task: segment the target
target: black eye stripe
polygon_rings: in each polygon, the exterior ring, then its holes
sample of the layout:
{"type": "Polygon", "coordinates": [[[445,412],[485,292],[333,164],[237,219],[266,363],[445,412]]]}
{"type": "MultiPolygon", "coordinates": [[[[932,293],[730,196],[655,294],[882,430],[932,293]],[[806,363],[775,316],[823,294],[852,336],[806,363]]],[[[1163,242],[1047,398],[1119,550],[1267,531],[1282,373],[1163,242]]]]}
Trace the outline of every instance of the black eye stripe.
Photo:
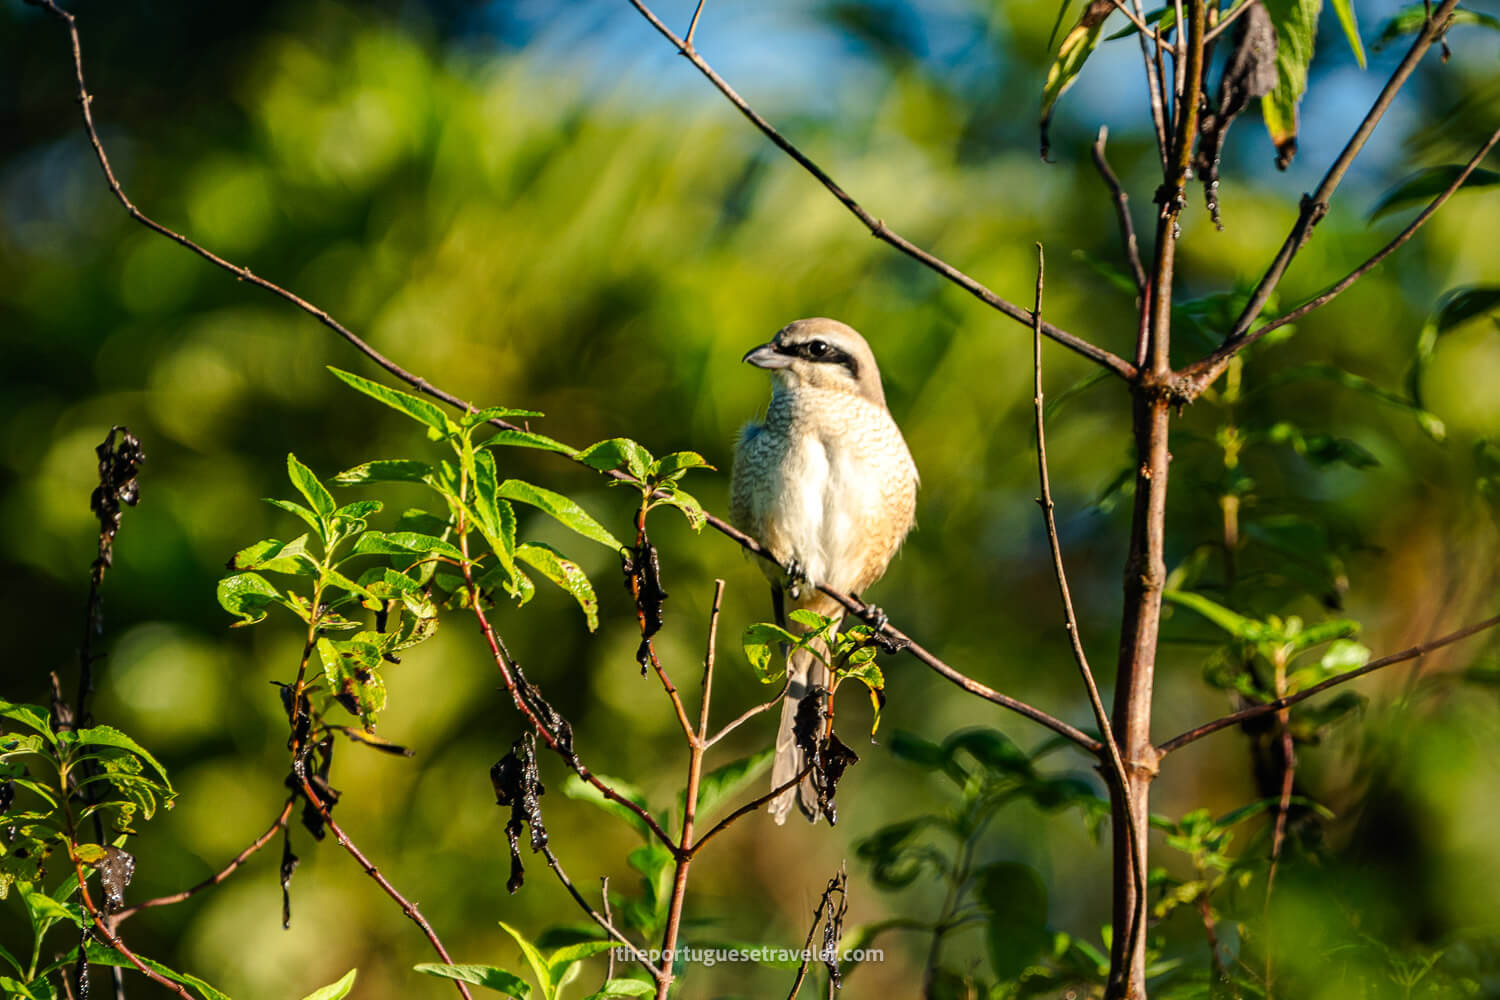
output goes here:
{"type": "Polygon", "coordinates": [[[859,379],[859,364],[851,355],[826,341],[819,339],[809,341],[793,344],[784,344],[777,347],[778,352],[820,364],[840,365],[848,371],[851,378],[859,379]],[[813,349],[815,345],[821,345],[821,354],[813,349]]]}

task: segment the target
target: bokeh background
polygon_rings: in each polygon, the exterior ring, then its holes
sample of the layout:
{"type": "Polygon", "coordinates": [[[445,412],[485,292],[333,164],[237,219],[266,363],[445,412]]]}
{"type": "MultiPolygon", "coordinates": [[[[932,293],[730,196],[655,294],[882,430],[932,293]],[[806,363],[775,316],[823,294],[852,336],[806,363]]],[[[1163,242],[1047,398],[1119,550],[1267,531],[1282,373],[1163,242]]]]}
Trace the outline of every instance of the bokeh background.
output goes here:
{"type": "MultiPolygon", "coordinates": [[[[318,304],[407,368],[474,402],[545,410],[540,430],[577,445],[628,434],[657,452],[694,448],[720,468],[692,484],[710,509],[723,513],[734,432],[766,402],[766,378],[737,359],[793,317],[835,315],[865,331],[880,358],[888,395],[924,477],[917,531],[873,596],[906,631],[967,673],[1083,726],[1090,718],[1064,643],[1036,508],[1027,332],[868,237],[825,192],[755,132],[623,2],[124,4],[76,3],[99,129],[127,192],[147,213],[318,304]]],[[[377,372],[317,323],[132,223],[109,196],[80,129],[65,35],[40,10],[9,0],[0,9],[0,596],[9,623],[0,694],[44,702],[48,670],[72,681],[92,546],[93,448],[113,424],[129,424],[149,455],[107,582],[98,717],[131,732],[168,764],[182,798],[135,839],[137,899],[205,878],[269,823],[283,798],[284,720],[272,681],[293,675],[301,638],[288,620],[232,631],[213,594],[227,557],[250,542],[299,530],[259,497],[288,496],[283,459],[290,450],[324,476],[373,458],[433,455],[415,427],[340,386],[325,365],[377,372]]],[[[1053,163],[1038,161],[1035,120],[1054,5],[944,2],[709,5],[697,37],[706,57],[876,215],[1015,301],[1029,302],[1037,240],[1048,248],[1047,314],[1059,325],[1127,354],[1134,309],[1106,272],[1120,267],[1113,216],[1086,149],[1100,123],[1147,234],[1154,158],[1134,41],[1103,45],[1053,123],[1053,163]]],[[[1476,443],[1500,434],[1500,336],[1487,317],[1443,335],[1418,388],[1447,433],[1437,442],[1407,409],[1352,390],[1268,376],[1308,361],[1331,362],[1403,397],[1420,328],[1451,287],[1500,282],[1500,196],[1463,194],[1390,263],[1246,366],[1247,413],[1356,441],[1378,465],[1320,467],[1286,450],[1256,460],[1261,494],[1322,524],[1343,576],[1336,595],[1379,653],[1494,613],[1495,513],[1476,489],[1476,443]]],[[[1333,808],[1320,854],[1284,882],[1313,969],[1325,949],[1374,933],[1400,954],[1483,950],[1500,893],[1498,708],[1483,639],[1362,682],[1368,709],[1306,753],[1301,790],[1333,808]]],[[[341,822],[438,927],[455,958],[523,968],[498,919],[537,933],[580,917],[542,866],[515,897],[486,771],[521,730],[471,625],[457,617],[387,674],[392,699],[379,733],[417,750],[411,761],[340,747],[341,822]]],[[[799,943],[825,879],[849,861],[852,922],[936,912],[939,884],[888,895],[872,887],[851,846],[879,826],[944,804],[943,793],[885,749],[893,729],[937,739],[962,726],[996,726],[1028,748],[1045,734],[957,691],[913,661],[891,659],[881,735],[872,743],[862,697],[839,708],[861,763],[845,781],[836,830],[745,821],[693,870],[691,939],[799,943]]],[[[411,972],[427,944],[340,850],[297,829],[292,930],[282,931],[274,848],[218,890],[127,924],[133,947],[242,997],[296,997],[358,965],[360,998],[444,996],[450,987],[411,972]]],[[[686,768],[670,707],[632,661],[638,635],[614,557],[525,513],[521,533],[560,545],[594,576],[604,625],[592,636],[559,590],[495,617],[513,651],[579,730],[584,759],[670,802],[686,768]]],[[[1254,111],[1228,137],[1219,234],[1193,196],[1179,254],[1184,298],[1252,282],[1397,58],[1398,44],[1359,69],[1329,14],[1303,113],[1303,149],[1284,174],[1254,111]]],[[[1389,238],[1406,218],[1368,219],[1377,196],[1417,167],[1467,159],[1500,105],[1496,34],[1456,28],[1449,63],[1427,59],[1282,286],[1283,304],[1320,289],[1389,238]]],[[[1125,393],[1106,382],[1077,395],[1049,423],[1053,480],[1083,633],[1102,683],[1110,686],[1128,505],[1111,487],[1129,463],[1125,393]]],[[[729,541],[663,515],[656,527],[670,599],[659,650],[684,688],[697,675],[713,578],[728,581],[716,718],[765,698],[733,640],[770,611],[761,574],[729,541]]],[[[1053,927],[1095,940],[1108,914],[1108,852],[1077,820],[1019,805],[1003,814],[982,850],[1042,873],[1053,927]]],[[[1245,736],[1231,730],[1172,757],[1155,790],[1157,812],[1225,811],[1259,797],[1245,736]]],[[[1205,404],[1178,420],[1169,565],[1216,538],[1222,464],[1211,442],[1218,415],[1205,404]]],[[[547,759],[547,817],[562,860],[587,891],[609,874],[617,899],[634,888],[628,830],[558,793],[563,769],[547,759]]],[[[1154,730],[1163,738],[1230,707],[1201,677],[1209,630],[1184,612],[1168,620],[1154,730]]],[[[568,462],[523,451],[508,472],[569,493],[624,535],[629,499],[568,462]]],[[[853,974],[852,996],[915,995],[927,941],[891,935],[884,962],[853,974]]],[[[757,996],[785,989],[785,972],[739,966],[691,973],[685,995],[757,996]]],[[[1089,374],[1085,363],[1049,346],[1046,379],[1053,395],[1089,374]]],[[[717,762],[757,750],[772,737],[770,717],[742,729],[717,762]]],[[[0,944],[24,949],[24,919],[13,899],[0,907],[0,944]]],[[[1312,595],[1243,611],[1331,615],[1312,595]]],[[[1358,5],[1367,46],[1393,4],[1358,5]]],[[[422,498],[393,488],[379,495],[391,516],[422,498]]],[[[681,31],[692,5],[672,0],[658,11],[681,31]]],[[[1189,917],[1162,927],[1186,943],[1202,933],[1189,917]]],[[[1048,763],[1087,775],[1087,761],[1061,753],[1048,763]]],[[[1260,548],[1266,566],[1296,558],[1260,548]]]]}

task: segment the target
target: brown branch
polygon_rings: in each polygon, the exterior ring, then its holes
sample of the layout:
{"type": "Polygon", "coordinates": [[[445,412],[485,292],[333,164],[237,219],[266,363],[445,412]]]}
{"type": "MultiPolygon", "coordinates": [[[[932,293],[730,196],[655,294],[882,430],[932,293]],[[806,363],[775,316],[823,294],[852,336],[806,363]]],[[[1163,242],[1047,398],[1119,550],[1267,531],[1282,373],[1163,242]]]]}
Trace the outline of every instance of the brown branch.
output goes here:
{"type": "MultiPolygon", "coordinates": [[[[64,23],[69,33],[80,105],[86,133],[111,191],[132,218],[146,227],[175,242],[244,282],[254,285],[290,303],[336,333],[385,371],[438,400],[465,411],[474,409],[467,402],[432,385],[420,377],[395,364],[323,310],[277,284],[255,275],[249,269],[226,260],[185,236],[152,219],[135,206],[125,193],[115,176],[96,129],[91,112],[92,97],[86,89],[79,36],[74,15],[58,7],[54,0],[24,0],[28,4],[45,8],[64,23]]],[[[510,429],[522,429],[497,419],[491,423],[510,429]]]]}
{"type": "Polygon", "coordinates": [[[756,810],[783,792],[794,787],[812,772],[814,765],[810,762],[802,770],[782,784],[746,803],[727,816],[700,838],[693,842],[688,849],[689,854],[696,855],[705,844],[741,817],[756,810]]]}
{"type": "Polygon", "coordinates": [[[1299,319],[1326,304],[1354,284],[1396,250],[1410,240],[1415,234],[1462,186],[1467,179],[1500,140],[1500,129],[1496,129],[1470,160],[1452,183],[1431,202],[1400,234],[1343,278],[1315,297],[1248,333],[1238,341],[1226,342],[1206,358],[1189,367],[1183,374],[1194,382],[1190,392],[1195,395],[1215,379],[1229,359],[1274,330],[1299,319]]]}
{"type": "MultiPolygon", "coordinates": [[[[1160,164],[1165,175],[1168,159],[1168,147],[1165,109],[1159,85],[1159,64],[1153,60],[1151,48],[1148,44],[1148,36],[1154,39],[1156,56],[1160,59],[1161,45],[1159,33],[1141,30],[1137,36],[1144,65],[1153,127],[1156,138],[1160,164]]],[[[1139,0],[1130,0],[1137,19],[1144,14],[1139,0]]]]}
{"type": "MultiPolygon", "coordinates": [[[[93,901],[87,887],[87,880],[81,862],[68,844],[69,852],[75,869],[80,893],[80,901],[91,919],[94,927],[106,943],[144,975],[187,1000],[194,1000],[193,996],[181,985],[147,967],[112,929],[103,913],[93,901]]],[[[87,963],[87,945],[80,943],[81,962],[87,963]]]]}
{"type": "Polygon", "coordinates": [[[811,959],[812,943],[817,928],[824,917],[824,909],[831,909],[831,897],[836,892],[844,895],[846,891],[847,877],[842,864],[839,871],[828,883],[823,892],[814,913],[804,944],[802,959],[786,1000],[795,1000],[805,979],[811,959]]]}
{"type": "Polygon", "coordinates": [[[1261,0],[1242,0],[1236,7],[1216,25],[1207,31],[1205,37],[1206,42],[1210,43],[1215,40],[1252,6],[1261,0]]]}
{"type": "MultiPolygon", "coordinates": [[[[876,237],[956,284],[1009,318],[1029,326],[1033,319],[1027,311],[1002,298],[978,281],[899,235],[860,205],[821,168],[757,112],[708,64],[691,44],[679,37],[656,16],[642,0],[628,0],[648,22],[684,56],[761,132],[816,179],[876,237]]],[[[1136,370],[1130,363],[1110,352],[1051,324],[1042,324],[1045,335],[1125,379],[1132,378],[1136,370]]]]}
{"type": "Polygon", "coordinates": [[[1128,208],[1128,197],[1119,180],[1106,159],[1105,147],[1108,136],[1107,126],[1101,125],[1095,142],[1092,147],[1094,164],[1112,195],[1125,256],[1130,266],[1138,291],[1144,295],[1147,287],[1147,278],[1141,261],[1137,239],[1128,208]]]}
{"type": "Polygon", "coordinates": [[[1419,33],[1413,44],[1340,154],[1329,168],[1315,192],[1303,198],[1297,219],[1282,246],[1258,284],[1223,344],[1210,356],[1216,359],[1211,365],[1201,363],[1190,368],[1195,392],[1201,392],[1221,373],[1228,358],[1248,344],[1247,334],[1295,256],[1310,237],[1314,226],[1325,216],[1331,198],[1352,163],[1429,47],[1444,31],[1458,0],[1444,0],[1419,33]]]}
{"type": "Polygon", "coordinates": [[[270,827],[241,852],[222,870],[188,889],[176,893],[147,900],[113,914],[110,918],[111,926],[116,926],[143,909],[179,903],[204,890],[223,882],[250,857],[262,848],[287,824],[295,802],[295,796],[291,796],[270,827]]]}
{"type": "MultiPolygon", "coordinates": [[[[1034,367],[1034,403],[1038,469],[1041,497],[1038,501],[1041,508],[1067,634],[1074,659],[1085,685],[1106,753],[1101,756],[1111,765],[1110,779],[1116,786],[1125,811],[1125,825],[1129,836],[1132,861],[1130,874],[1135,883],[1137,904],[1135,918],[1130,925],[1127,953],[1133,953],[1135,940],[1143,933],[1147,912],[1147,883],[1136,818],[1131,804],[1128,775],[1104,705],[1082,644],[1060,546],[1051,491],[1046,447],[1042,379],[1042,341],[1038,322],[1033,332],[1034,367]]],[[[1042,245],[1037,243],[1038,264],[1033,315],[1041,316],[1044,285],[1044,253],[1042,245]]]]}
{"type": "MultiPolygon", "coordinates": [[[[86,131],[111,189],[134,219],[231,273],[274,294],[321,321],[380,367],[411,387],[460,410],[469,412],[475,409],[471,404],[441,389],[390,360],[311,303],[215,255],[199,245],[148,218],[131,203],[116,180],[94,126],[83,81],[82,60],[74,17],[49,0],[26,0],[49,9],[66,23],[72,42],[75,71],[77,75],[86,131]]],[[[888,625],[882,632],[907,647],[908,652],[935,671],[972,694],[1019,713],[1055,731],[1091,753],[1099,751],[1100,742],[1048,714],[972,680],[925,650],[896,628],[888,625]]],[[[716,530],[739,543],[743,548],[774,563],[776,559],[753,539],[711,514],[706,519],[716,530]]],[[[869,607],[850,596],[824,587],[822,591],[855,613],[866,613],[869,607]]],[[[1043,334],[1077,351],[1083,342],[1044,322],[1043,334]]],[[[1110,360],[1095,359],[1123,377],[1133,377],[1135,368],[1107,352],[1099,352],[1110,360]]],[[[641,11],[669,38],[676,39],[646,8],[641,11]]],[[[1031,324],[1030,314],[1006,303],[1019,321],[1031,324]]],[[[639,808],[599,784],[601,791],[630,808],[639,808]]],[[[490,422],[499,428],[520,429],[516,426],[499,419],[490,422]]],[[[625,473],[614,471],[606,474],[619,480],[634,481],[625,473]]],[[[806,159],[787,143],[788,152],[801,162],[806,159]]],[[[992,294],[978,286],[981,299],[992,294]]],[[[816,176],[826,177],[807,161],[816,176]]],[[[703,64],[712,81],[718,77],[703,64]]],[[[786,142],[771,130],[779,145],[786,142]]],[[[670,840],[658,829],[658,835],[669,844],[670,840]]],[[[960,275],[959,284],[972,280],[960,275]]],[[[658,825],[646,815],[649,825],[658,825]]],[[[749,111],[753,122],[759,118],[749,111]]]]}
{"type": "MultiPolygon", "coordinates": [[[[404,897],[363,853],[332,817],[329,809],[319,798],[306,774],[304,763],[300,761],[294,765],[295,773],[306,801],[312,805],[335,836],[336,842],[346,850],[366,874],[371,877],[390,898],[398,904],[403,913],[419,927],[437,954],[445,964],[453,964],[452,960],[437,934],[415,904],[404,897]]],[[[465,982],[453,979],[454,986],[466,1000],[473,1000],[465,982]]]]}
{"type": "Polygon", "coordinates": [[[705,747],[711,747],[748,720],[780,704],[782,700],[786,695],[790,682],[784,683],[776,698],[749,708],[734,720],[726,725],[712,737],[706,740],[705,747]]]}
{"type": "MultiPolygon", "coordinates": [[[[543,843],[541,850],[550,867],[580,908],[612,938],[629,949],[632,957],[656,982],[661,980],[661,971],[652,964],[647,956],[614,925],[608,915],[607,877],[603,880],[605,914],[599,914],[577,889],[565,873],[549,845],[543,843]]],[[[610,964],[613,968],[613,950],[611,950],[610,964]]]]}
{"type": "Polygon", "coordinates": [[[1411,660],[1499,625],[1500,614],[1454,632],[1372,661],[1296,693],[1232,713],[1184,732],[1158,745],[1158,754],[1165,755],[1215,732],[1251,719],[1276,712],[1329,689],[1388,666],[1411,660]]]}

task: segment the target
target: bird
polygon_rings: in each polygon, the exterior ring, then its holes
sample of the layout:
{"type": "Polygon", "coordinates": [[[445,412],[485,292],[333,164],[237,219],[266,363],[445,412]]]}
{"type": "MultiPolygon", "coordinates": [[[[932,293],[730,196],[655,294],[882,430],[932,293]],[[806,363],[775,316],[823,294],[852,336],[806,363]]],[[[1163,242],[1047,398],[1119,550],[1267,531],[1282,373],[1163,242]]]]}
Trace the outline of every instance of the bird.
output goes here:
{"type": "MultiPolygon", "coordinates": [[[[817,589],[820,584],[845,593],[860,594],[881,578],[913,526],[919,476],[907,445],[888,408],[874,355],[863,336],[841,321],[821,317],[796,320],[778,331],[770,341],[747,352],[742,361],[770,372],[773,391],[763,421],[745,424],[738,438],[732,471],[731,520],[763,545],[780,565],[760,562],[770,582],[777,623],[793,632],[804,631],[795,622],[788,627],[786,611],[801,608],[841,621],[844,607],[817,589]]],[[[799,703],[806,694],[828,684],[828,669],[809,649],[799,649],[788,655],[788,679],[772,767],[772,789],[788,782],[805,768],[804,755],[793,734],[799,703]]],[[[818,821],[817,794],[810,777],[772,800],[768,812],[782,825],[795,800],[810,822],[818,821]]]]}

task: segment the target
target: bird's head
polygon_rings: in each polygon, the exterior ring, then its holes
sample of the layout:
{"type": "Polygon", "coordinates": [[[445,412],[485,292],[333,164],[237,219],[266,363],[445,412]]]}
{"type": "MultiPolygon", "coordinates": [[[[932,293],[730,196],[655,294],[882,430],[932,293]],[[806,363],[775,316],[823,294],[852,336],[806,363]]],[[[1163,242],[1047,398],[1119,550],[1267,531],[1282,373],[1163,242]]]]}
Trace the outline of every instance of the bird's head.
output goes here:
{"type": "Polygon", "coordinates": [[[846,324],[828,318],[809,318],[795,321],[778,331],[771,341],[748,352],[742,360],[770,371],[774,379],[789,389],[810,388],[845,392],[865,398],[881,406],[886,404],[878,369],[872,351],[863,337],[846,324]]]}

